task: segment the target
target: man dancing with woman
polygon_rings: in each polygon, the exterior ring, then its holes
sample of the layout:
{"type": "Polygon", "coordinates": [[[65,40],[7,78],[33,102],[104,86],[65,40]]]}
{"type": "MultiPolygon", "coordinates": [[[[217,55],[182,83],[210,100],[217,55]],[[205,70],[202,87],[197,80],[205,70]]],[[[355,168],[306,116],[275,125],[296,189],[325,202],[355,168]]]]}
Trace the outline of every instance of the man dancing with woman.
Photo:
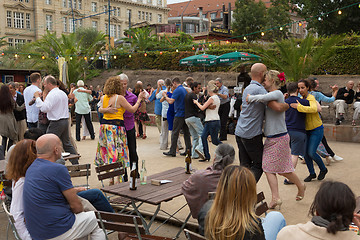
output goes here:
{"type": "MultiPolygon", "coordinates": [[[[295,172],[290,153],[289,142],[290,138],[287,132],[285,121],[285,112],[279,112],[267,107],[265,113],[265,125],[264,130],[266,138],[264,145],[262,164],[263,171],[265,172],[272,194],[272,200],[269,205],[269,208],[273,209],[277,206],[281,207],[282,201],[279,194],[278,183],[276,173],[287,178],[297,186],[298,190],[296,197],[296,201],[299,201],[303,199],[305,192],[305,185],[301,183],[295,172]]],[[[263,84],[265,88],[270,93],[259,95],[248,95],[245,100],[250,103],[255,102],[263,102],[276,101],[279,103],[284,103],[284,97],[281,91],[278,90],[281,85],[285,83],[285,76],[274,70],[270,70],[265,75],[265,80],[263,84]]]]}

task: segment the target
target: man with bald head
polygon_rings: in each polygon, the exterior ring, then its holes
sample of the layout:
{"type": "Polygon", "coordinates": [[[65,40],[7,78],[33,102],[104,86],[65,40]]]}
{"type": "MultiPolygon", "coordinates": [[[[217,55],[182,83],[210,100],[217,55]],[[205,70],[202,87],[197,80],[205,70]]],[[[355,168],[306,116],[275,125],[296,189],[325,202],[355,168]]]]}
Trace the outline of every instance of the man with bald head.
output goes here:
{"type": "Polygon", "coordinates": [[[236,139],[239,150],[239,156],[240,164],[251,169],[254,174],[257,182],[261,178],[262,172],[262,163],[263,145],[262,126],[264,118],[266,105],[276,111],[282,112],[288,110],[288,105],[285,103],[279,103],[275,101],[270,101],[266,103],[257,102],[247,103],[246,98],[247,95],[251,95],[266,94],[267,92],[262,85],[265,78],[265,74],[267,71],[267,67],[261,63],[256,63],[251,68],[251,77],[252,79],[250,83],[245,89],[242,96],[242,108],[240,116],[237,122],[237,125],[235,131],[236,139]]]}
{"type": "Polygon", "coordinates": [[[336,110],[336,120],[337,118],[335,125],[340,125],[341,123],[344,119],[345,108],[347,107],[347,104],[352,104],[353,102],[355,93],[353,89],[354,85],[354,82],[352,81],[348,81],[345,87],[339,89],[336,96],[336,101],[335,99],[334,103],[336,110]]]}
{"type": "Polygon", "coordinates": [[[30,234],[33,239],[77,239],[90,235],[91,239],[105,239],[105,234],[98,226],[94,211],[87,212],[83,212],[83,206],[77,194],[77,190],[73,186],[67,168],[60,164],[54,162],[61,157],[62,148],[62,144],[59,138],[53,134],[45,134],[36,141],[37,154],[38,158],[33,162],[26,172],[23,195],[24,201],[24,213],[26,221],[26,226],[30,234]]]}
{"type": "MultiPolygon", "coordinates": [[[[35,92],[34,95],[36,99],[36,106],[43,112],[47,113],[47,117],[49,121],[49,125],[47,129],[46,133],[52,133],[58,136],[61,140],[65,151],[73,154],[77,154],[77,152],[72,144],[70,139],[69,122],[68,98],[65,92],[59,89],[57,85],[57,80],[53,76],[49,75],[44,78],[43,84],[44,88],[48,93],[44,101],[41,100],[40,96],[40,92],[35,92]]],[[[78,164],[78,159],[71,159],[71,164],[78,164]]]]}

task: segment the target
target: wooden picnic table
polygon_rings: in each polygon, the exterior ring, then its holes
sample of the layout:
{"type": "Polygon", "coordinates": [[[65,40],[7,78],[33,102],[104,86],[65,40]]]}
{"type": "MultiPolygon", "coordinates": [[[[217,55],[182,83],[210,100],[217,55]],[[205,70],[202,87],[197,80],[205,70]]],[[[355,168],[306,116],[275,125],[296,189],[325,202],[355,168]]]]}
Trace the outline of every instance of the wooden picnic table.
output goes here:
{"type": "MultiPolygon", "coordinates": [[[[172,169],[149,176],[148,176],[146,185],[137,184],[137,190],[129,190],[129,182],[125,182],[102,188],[101,190],[108,193],[131,199],[133,208],[139,217],[143,220],[143,224],[148,234],[150,234],[150,227],[159,211],[160,211],[161,203],[169,201],[174,198],[182,195],[181,190],[182,183],[190,177],[190,175],[185,173],[185,168],[181,167],[177,167],[172,169]],[[145,219],[139,211],[139,207],[144,203],[146,203],[157,206],[157,208],[154,214],[149,223],[145,223],[145,219]],[[151,184],[151,179],[162,180],[169,180],[173,182],[171,182],[157,186],[151,184]]],[[[171,218],[179,211],[184,208],[188,204],[185,204],[178,209],[174,214],[169,214],[162,210],[164,212],[170,216],[165,222],[166,222],[171,218]]],[[[176,237],[177,238],[180,234],[187,222],[191,215],[189,213],[176,237]]],[[[151,233],[152,235],[157,229],[151,233]]]]}

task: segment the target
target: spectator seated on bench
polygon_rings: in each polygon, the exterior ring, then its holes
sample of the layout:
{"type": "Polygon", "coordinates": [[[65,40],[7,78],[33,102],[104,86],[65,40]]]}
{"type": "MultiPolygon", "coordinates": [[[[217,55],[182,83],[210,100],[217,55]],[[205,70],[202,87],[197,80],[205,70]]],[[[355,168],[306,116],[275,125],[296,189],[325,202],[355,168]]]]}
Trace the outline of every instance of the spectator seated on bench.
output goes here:
{"type": "Polygon", "coordinates": [[[345,87],[339,89],[337,94],[334,103],[336,110],[336,120],[337,118],[335,125],[340,125],[344,118],[345,109],[347,108],[347,104],[352,104],[354,99],[354,95],[355,95],[353,88],[354,86],[354,82],[352,81],[348,81],[345,87]]]}
{"type": "Polygon", "coordinates": [[[205,225],[205,235],[206,239],[214,240],[219,239],[225,239],[225,236],[234,236],[234,239],[260,239],[275,240],[278,232],[286,225],[285,219],[280,212],[274,212],[268,213],[262,220],[255,214],[255,208],[257,203],[256,184],[255,178],[252,172],[248,169],[244,167],[236,165],[229,165],[224,170],[220,178],[215,198],[206,216],[205,225]],[[235,226],[234,228],[230,227],[227,228],[223,226],[235,226]],[[247,222],[244,221],[246,218],[247,222]]]}

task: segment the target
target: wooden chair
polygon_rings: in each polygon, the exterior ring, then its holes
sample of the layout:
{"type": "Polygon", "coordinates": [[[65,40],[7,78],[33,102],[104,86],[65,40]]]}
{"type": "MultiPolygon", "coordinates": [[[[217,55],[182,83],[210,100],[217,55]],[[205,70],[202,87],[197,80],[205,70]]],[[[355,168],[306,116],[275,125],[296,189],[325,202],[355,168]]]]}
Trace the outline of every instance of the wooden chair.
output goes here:
{"type": "Polygon", "coordinates": [[[86,185],[78,185],[75,187],[81,187],[79,186],[85,187],[88,189],[90,188],[89,183],[89,178],[91,174],[91,165],[89,164],[78,164],[80,165],[75,165],[67,166],[67,168],[71,177],[71,178],[80,177],[86,177],[86,185]]]}
{"type": "MultiPolygon", "coordinates": [[[[97,174],[98,180],[100,180],[103,188],[104,186],[105,188],[104,181],[105,179],[109,179],[121,176],[121,175],[125,174],[125,168],[123,168],[122,163],[118,162],[110,164],[95,167],[95,170],[97,174]]],[[[125,205],[124,208],[125,210],[131,203],[131,199],[120,197],[113,195],[114,196],[109,196],[105,193],[104,193],[106,197],[107,197],[110,204],[117,205],[125,205]]]]}
{"type": "Polygon", "coordinates": [[[256,215],[261,216],[264,212],[265,214],[265,216],[268,209],[269,209],[266,202],[264,201],[265,199],[264,193],[262,192],[261,192],[257,194],[257,205],[255,211],[256,215]]]}
{"type": "Polygon", "coordinates": [[[106,235],[107,240],[107,235],[115,231],[119,232],[119,239],[124,239],[131,240],[129,239],[150,240],[170,240],[170,238],[161,237],[149,235],[145,235],[145,230],[142,224],[141,218],[138,216],[124,214],[104,212],[100,211],[97,211],[96,214],[99,224],[99,225],[103,230],[106,235]]]}
{"type": "Polygon", "coordinates": [[[15,226],[15,220],[12,214],[11,215],[7,208],[4,201],[3,203],[2,201],[2,206],[5,213],[8,219],[7,232],[6,240],[7,238],[8,240],[9,235],[8,237],[9,227],[11,227],[13,233],[16,240],[21,240],[21,239],[19,235],[15,226]]]}
{"type": "Polygon", "coordinates": [[[201,235],[186,229],[184,229],[184,233],[187,239],[190,240],[206,240],[206,238],[205,237],[201,235]]]}

